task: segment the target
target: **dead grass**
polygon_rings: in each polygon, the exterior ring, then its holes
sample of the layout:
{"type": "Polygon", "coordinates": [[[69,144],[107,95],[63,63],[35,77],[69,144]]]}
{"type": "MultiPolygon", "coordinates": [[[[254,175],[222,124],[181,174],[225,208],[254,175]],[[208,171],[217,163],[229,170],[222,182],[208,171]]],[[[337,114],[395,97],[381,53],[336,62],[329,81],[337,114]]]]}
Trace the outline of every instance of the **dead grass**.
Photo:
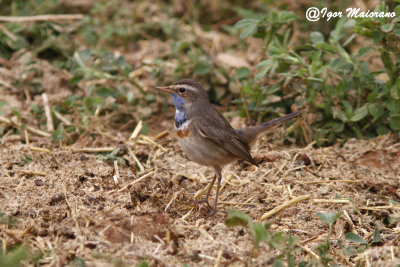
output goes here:
{"type": "MultiPolygon", "coordinates": [[[[400,260],[399,239],[399,222],[389,222],[387,218],[399,216],[400,206],[391,204],[389,200],[399,200],[400,145],[390,136],[384,136],[371,140],[351,140],[342,147],[338,146],[315,149],[311,147],[301,148],[294,147],[286,148],[269,144],[265,139],[257,143],[253,153],[261,162],[260,169],[243,163],[229,165],[223,170],[224,179],[219,210],[214,218],[208,218],[206,206],[194,207],[194,196],[208,184],[214,172],[187,161],[182,155],[173,137],[160,138],[155,144],[142,137],[131,148],[145,169],[139,172],[133,159],[126,153],[130,166],[118,166],[119,176],[117,180],[113,179],[115,168],[113,162],[98,161],[95,154],[75,151],[76,147],[60,147],[44,139],[31,142],[30,146],[18,140],[2,140],[0,165],[2,176],[0,183],[1,211],[18,219],[18,223],[11,229],[1,224],[0,235],[4,247],[9,247],[21,242],[27,243],[32,249],[42,251],[45,256],[41,261],[47,265],[67,263],[78,257],[84,259],[89,266],[110,265],[118,259],[130,264],[144,259],[153,263],[167,266],[188,263],[194,266],[215,264],[241,266],[247,262],[252,244],[249,236],[241,229],[229,229],[223,224],[226,208],[236,208],[247,213],[256,220],[268,211],[296,197],[310,194],[310,198],[286,207],[269,218],[275,230],[298,236],[303,249],[297,252],[299,261],[313,258],[312,250],[326,238],[327,226],[315,216],[316,212],[345,210],[345,215],[335,224],[333,240],[344,239],[344,234],[351,231],[370,241],[375,227],[379,230],[383,239],[382,247],[372,247],[356,257],[348,257],[334,245],[331,254],[337,264],[350,265],[359,263],[363,265],[388,266],[400,260]],[[24,163],[27,157],[33,160],[29,163],[24,163]],[[39,147],[45,150],[33,149],[29,146],[39,147]]],[[[262,245],[261,252],[255,260],[256,267],[271,263],[274,253],[262,245]]],[[[112,146],[119,145],[103,137],[103,141],[112,146]]]]}

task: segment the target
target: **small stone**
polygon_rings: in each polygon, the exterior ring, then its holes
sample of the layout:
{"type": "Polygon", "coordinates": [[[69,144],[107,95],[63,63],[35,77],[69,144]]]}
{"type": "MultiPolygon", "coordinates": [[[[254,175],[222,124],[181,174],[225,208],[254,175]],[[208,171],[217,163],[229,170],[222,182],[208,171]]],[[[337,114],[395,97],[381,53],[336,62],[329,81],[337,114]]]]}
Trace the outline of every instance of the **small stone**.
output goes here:
{"type": "Polygon", "coordinates": [[[65,199],[65,197],[63,193],[58,193],[54,195],[53,195],[50,200],[50,205],[53,205],[65,199]]]}

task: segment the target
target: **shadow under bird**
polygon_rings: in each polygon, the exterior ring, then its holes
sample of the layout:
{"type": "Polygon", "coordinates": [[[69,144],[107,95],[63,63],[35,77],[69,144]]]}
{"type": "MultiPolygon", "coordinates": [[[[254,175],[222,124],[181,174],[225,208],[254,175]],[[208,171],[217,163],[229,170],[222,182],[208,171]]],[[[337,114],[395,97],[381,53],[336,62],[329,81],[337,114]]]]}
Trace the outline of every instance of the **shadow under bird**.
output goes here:
{"type": "Polygon", "coordinates": [[[215,199],[211,214],[215,214],[217,208],[220,186],[222,178],[221,167],[235,160],[241,159],[258,166],[249,151],[251,144],[256,140],[259,135],[272,126],[278,125],[293,118],[300,116],[302,112],[294,112],[284,116],[253,126],[243,129],[236,130],[232,128],[228,121],[217,111],[209,101],[207,93],[197,81],[189,79],[184,79],[164,87],[156,87],[156,89],[169,93],[172,98],[176,110],[175,115],[175,126],[180,146],[190,160],[202,165],[213,167],[215,171],[215,175],[211,183],[205,198],[199,202],[204,202],[211,207],[208,201],[209,196],[216,179],[217,181],[217,186],[215,199]]]}

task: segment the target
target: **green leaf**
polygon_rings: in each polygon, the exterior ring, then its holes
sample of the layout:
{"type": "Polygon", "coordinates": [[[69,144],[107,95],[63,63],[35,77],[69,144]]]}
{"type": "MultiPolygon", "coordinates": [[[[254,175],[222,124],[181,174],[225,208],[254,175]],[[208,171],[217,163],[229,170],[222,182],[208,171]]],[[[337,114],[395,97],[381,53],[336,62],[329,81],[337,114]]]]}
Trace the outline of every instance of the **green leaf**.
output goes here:
{"type": "Polygon", "coordinates": [[[278,20],[277,22],[286,24],[289,23],[294,20],[297,19],[297,15],[294,13],[290,11],[281,11],[279,14],[278,20]]]}
{"type": "Polygon", "coordinates": [[[367,242],[362,238],[356,234],[351,232],[350,232],[345,235],[346,240],[347,240],[354,243],[363,244],[367,244],[367,242]]]}
{"type": "Polygon", "coordinates": [[[149,267],[150,265],[146,262],[148,261],[143,261],[139,262],[136,266],[137,267],[149,267]]]}
{"type": "Polygon", "coordinates": [[[275,258],[274,260],[273,267],[284,267],[284,265],[282,261],[278,259],[275,258]]]}
{"type": "Polygon", "coordinates": [[[368,104],[368,110],[371,115],[375,118],[377,118],[381,117],[384,113],[384,109],[382,105],[383,104],[377,103],[372,103],[368,104]]]}
{"type": "Polygon", "coordinates": [[[250,70],[246,67],[241,67],[236,70],[237,77],[239,80],[243,80],[248,78],[250,74],[250,70]]]}
{"type": "Polygon", "coordinates": [[[368,111],[367,106],[366,104],[361,107],[355,110],[354,114],[351,119],[351,121],[355,122],[359,121],[364,118],[368,115],[368,111]]]}
{"type": "Polygon", "coordinates": [[[7,266],[21,266],[21,261],[22,261],[27,258],[29,253],[27,248],[25,246],[21,245],[17,247],[6,253],[7,252],[0,253],[0,266],[4,267],[7,266]]]}
{"type": "Polygon", "coordinates": [[[373,236],[373,241],[371,242],[376,243],[381,243],[382,241],[382,239],[379,232],[377,228],[375,228],[373,236]]]}
{"type": "Polygon", "coordinates": [[[344,212],[340,211],[336,214],[332,212],[322,213],[318,213],[316,214],[319,219],[320,219],[330,226],[332,226],[340,217],[343,213],[344,212]]]}
{"type": "Polygon", "coordinates": [[[239,21],[235,24],[235,26],[233,27],[240,28],[246,28],[253,25],[259,25],[257,24],[261,21],[258,19],[243,19],[239,21]]]}
{"type": "Polygon", "coordinates": [[[268,235],[268,233],[266,227],[262,224],[252,224],[249,229],[251,233],[253,238],[254,244],[258,247],[260,241],[264,241],[267,239],[268,235]]]}
{"type": "Polygon", "coordinates": [[[264,60],[260,62],[256,65],[257,66],[254,68],[258,69],[256,68],[261,68],[272,64],[273,62],[270,60],[264,60]]]}
{"type": "Polygon", "coordinates": [[[400,130],[400,119],[396,118],[391,118],[390,122],[389,123],[390,128],[394,131],[400,130]]]}
{"type": "Polygon", "coordinates": [[[31,161],[32,163],[32,158],[28,157],[30,156],[25,156],[23,163],[24,167],[27,163],[28,165],[31,161]]]}
{"type": "Polygon", "coordinates": [[[333,132],[338,133],[342,132],[344,129],[344,124],[339,122],[334,122],[334,120],[331,124],[333,131],[333,132]]]}
{"type": "Polygon", "coordinates": [[[32,104],[31,109],[32,113],[41,114],[43,111],[39,105],[37,104],[32,104]]]}
{"type": "Polygon", "coordinates": [[[259,19],[245,19],[238,21],[235,25],[236,28],[242,28],[244,29],[240,36],[241,39],[247,38],[251,36],[257,32],[259,22],[262,21],[259,19]]]}
{"type": "Polygon", "coordinates": [[[78,257],[74,257],[76,258],[71,262],[71,266],[76,267],[85,267],[86,265],[86,263],[84,259],[78,257]]]}
{"type": "Polygon", "coordinates": [[[105,102],[99,97],[86,97],[84,100],[84,105],[89,109],[96,107],[102,106],[101,105],[105,102]]]}
{"type": "Polygon", "coordinates": [[[270,68],[271,67],[267,67],[261,70],[261,71],[256,74],[254,78],[256,81],[262,78],[266,75],[270,68]]]}
{"type": "Polygon", "coordinates": [[[381,40],[383,36],[382,32],[380,31],[375,31],[373,34],[373,40],[375,45],[377,45],[381,40]]]}
{"type": "Polygon", "coordinates": [[[365,46],[363,47],[361,47],[358,51],[358,56],[361,57],[368,55],[373,49],[373,47],[369,47],[365,46]]]}
{"type": "Polygon", "coordinates": [[[324,43],[324,39],[323,35],[319,32],[311,32],[310,36],[313,43],[316,44],[324,43]]]}
{"type": "Polygon", "coordinates": [[[386,126],[382,125],[378,125],[376,131],[378,135],[384,135],[388,133],[389,131],[389,130],[386,126]]]}
{"type": "Polygon", "coordinates": [[[52,137],[55,142],[58,142],[64,140],[64,128],[62,124],[57,130],[53,132],[52,137]]]}
{"type": "Polygon", "coordinates": [[[196,63],[193,70],[194,70],[194,72],[200,75],[203,75],[209,73],[211,70],[210,65],[206,63],[202,62],[197,62],[199,63],[196,63]]]}
{"type": "Polygon", "coordinates": [[[71,85],[75,85],[83,79],[85,77],[81,74],[77,74],[79,75],[74,75],[69,81],[69,82],[71,85]]]}
{"type": "Polygon", "coordinates": [[[246,27],[240,35],[239,37],[240,39],[244,39],[249,37],[256,33],[258,28],[258,25],[256,24],[252,25],[249,25],[251,26],[246,27]]]}
{"type": "Polygon", "coordinates": [[[290,249],[290,250],[294,249],[298,241],[298,238],[294,236],[289,236],[288,239],[288,249],[290,249]]]}
{"type": "Polygon", "coordinates": [[[393,29],[394,23],[389,23],[382,25],[382,26],[381,28],[383,32],[389,32],[393,29]]]}
{"type": "Polygon", "coordinates": [[[400,112],[400,101],[398,100],[393,99],[389,99],[387,102],[383,103],[386,108],[390,111],[394,113],[396,113],[400,112]]]}
{"type": "Polygon", "coordinates": [[[337,115],[338,118],[344,122],[347,122],[348,120],[347,116],[345,112],[341,110],[338,110],[337,115]]]}
{"type": "Polygon", "coordinates": [[[283,236],[283,232],[279,232],[275,234],[271,237],[271,238],[269,242],[270,246],[276,249],[280,250],[284,250],[286,247],[286,240],[284,234],[283,236]]]}
{"type": "Polygon", "coordinates": [[[250,216],[238,210],[234,209],[231,209],[227,211],[227,217],[225,221],[225,225],[228,227],[232,227],[240,225],[246,226],[245,225],[252,223],[252,220],[250,216]]]}

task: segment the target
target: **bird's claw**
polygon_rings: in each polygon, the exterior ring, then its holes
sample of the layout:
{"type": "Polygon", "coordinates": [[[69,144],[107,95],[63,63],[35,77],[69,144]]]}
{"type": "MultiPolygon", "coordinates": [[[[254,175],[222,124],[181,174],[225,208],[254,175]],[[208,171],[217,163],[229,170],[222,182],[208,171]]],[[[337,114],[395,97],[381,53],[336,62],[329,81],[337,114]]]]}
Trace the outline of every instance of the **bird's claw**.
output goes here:
{"type": "Polygon", "coordinates": [[[215,214],[217,209],[214,207],[213,206],[212,210],[208,216],[209,217],[214,217],[215,214]]]}
{"type": "Polygon", "coordinates": [[[211,206],[208,201],[208,198],[205,198],[195,201],[195,204],[198,204],[196,205],[206,203],[208,207],[212,208],[211,207],[211,206]]]}

